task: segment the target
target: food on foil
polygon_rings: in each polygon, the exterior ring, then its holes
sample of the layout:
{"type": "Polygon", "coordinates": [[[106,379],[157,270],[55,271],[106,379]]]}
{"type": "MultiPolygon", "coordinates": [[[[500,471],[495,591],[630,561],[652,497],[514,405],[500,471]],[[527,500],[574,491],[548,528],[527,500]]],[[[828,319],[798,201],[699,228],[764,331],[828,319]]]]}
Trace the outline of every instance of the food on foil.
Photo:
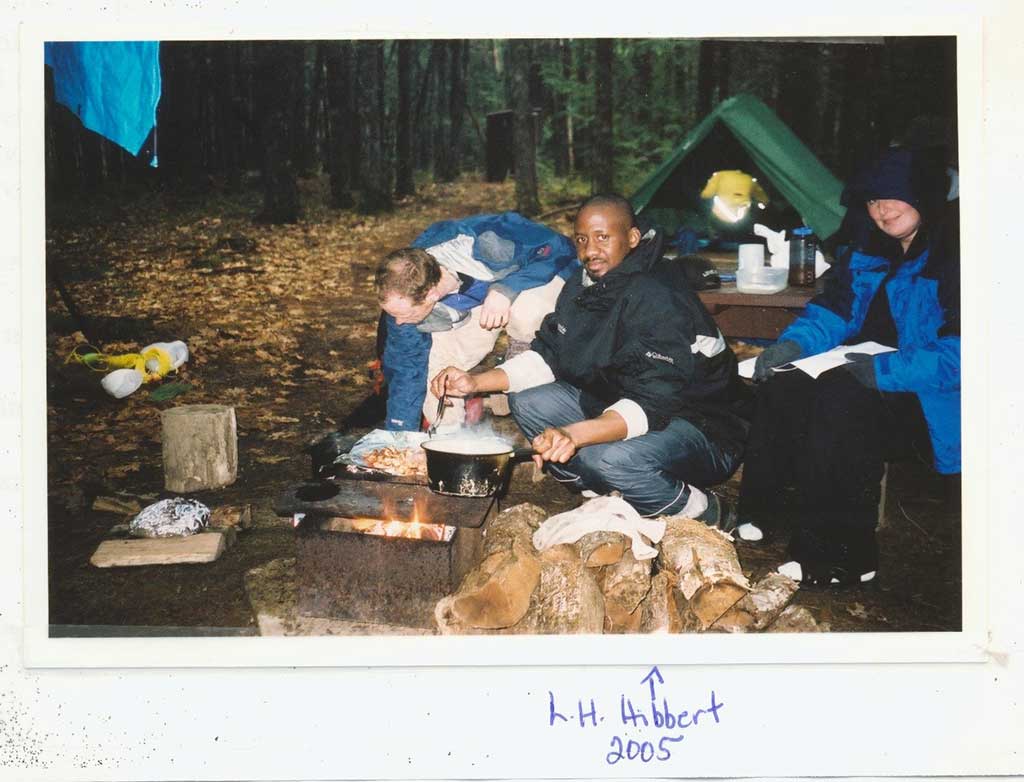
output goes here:
{"type": "Polygon", "coordinates": [[[346,469],[351,472],[371,470],[397,475],[426,475],[425,458],[419,444],[428,438],[424,432],[373,430],[357,441],[347,453],[339,454],[334,463],[346,465],[346,469]]]}
{"type": "Polygon", "coordinates": [[[369,451],[363,454],[362,458],[366,465],[376,470],[402,476],[416,475],[423,476],[427,475],[425,455],[421,449],[400,448],[387,446],[369,451]]]}

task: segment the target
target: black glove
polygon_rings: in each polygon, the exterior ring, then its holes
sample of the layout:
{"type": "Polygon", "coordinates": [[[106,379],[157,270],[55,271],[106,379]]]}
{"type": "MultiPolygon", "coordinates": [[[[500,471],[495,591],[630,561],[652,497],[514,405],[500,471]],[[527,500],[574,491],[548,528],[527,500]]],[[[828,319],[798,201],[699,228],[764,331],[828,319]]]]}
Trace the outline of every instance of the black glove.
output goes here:
{"type": "Polygon", "coordinates": [[[861,385],[871,389],[877,389],[877,382],[875,372],[874,359],[874,355],[855,352],[843,354],[845,358],[852,363],[842,365],[842,368],[852,374],[861,385]]]}
{"type": "Polygon", "coordinates": [[[753,376],[753,380],[758,383],[763,382],[770,377],[772,368],[780,366],[801,357],[802,349],[800,345],[794,341],[782,341],[774,344],[765,349],[756,359],[753,376]]]}

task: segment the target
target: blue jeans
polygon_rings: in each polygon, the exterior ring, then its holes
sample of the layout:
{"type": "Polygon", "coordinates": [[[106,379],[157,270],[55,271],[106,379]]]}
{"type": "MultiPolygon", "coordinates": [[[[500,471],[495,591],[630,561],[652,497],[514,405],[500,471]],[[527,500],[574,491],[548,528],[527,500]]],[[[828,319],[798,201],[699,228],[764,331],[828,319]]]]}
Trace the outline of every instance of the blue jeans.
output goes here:
{"type": "MultiPolygon", "coordinates": [[[[622,441],[584,446],[565,464],[547,463],[548,471],[558,480],[578,490],[589,489],[603,495],[615,489],[643,516],[671,515],[682,510],[690,496],[690,485],[704,487],[724,481],[738,467],[739,455],[723,450],[687,420],[673,418],[665,429],[622,441]]],[[[523,433],[531,440],[545,428],[564,426],[587,418],[580,405],[580,390],[567,383],[557,381],[508,396],[511,412],[523,433]]]]}

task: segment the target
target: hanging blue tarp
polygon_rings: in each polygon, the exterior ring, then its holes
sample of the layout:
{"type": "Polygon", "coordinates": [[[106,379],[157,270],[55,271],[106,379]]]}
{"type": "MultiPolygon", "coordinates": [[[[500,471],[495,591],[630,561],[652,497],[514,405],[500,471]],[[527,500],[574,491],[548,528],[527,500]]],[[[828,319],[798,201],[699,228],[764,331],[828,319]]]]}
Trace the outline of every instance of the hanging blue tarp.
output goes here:
{"type": "MultiPolygon", "coordinates": [[[[70,109],[86,127],[113,141],[134,155],[138,155],[145,141],[156,125],[156,111],[161,93],[161,78],[159,60],[159,43],[151,41],[117,41],[113,42],[49,42],[44,44],[44,62],[53,69],[56,100],[70,109]]],[[[151,165],[157,165],[155,147],[151,165]]]]}

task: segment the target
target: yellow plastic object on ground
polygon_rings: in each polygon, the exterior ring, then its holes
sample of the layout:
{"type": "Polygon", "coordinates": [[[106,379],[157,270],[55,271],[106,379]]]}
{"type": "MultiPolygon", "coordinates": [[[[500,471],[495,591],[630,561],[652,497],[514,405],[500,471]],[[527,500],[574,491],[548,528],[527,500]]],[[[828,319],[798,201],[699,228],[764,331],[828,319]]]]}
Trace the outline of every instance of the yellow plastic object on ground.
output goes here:
{"type": "Polygon", "coordinates": [[[76,347],[69,356],[66,362],[77,361],[95,371],[108,373],[101,382],[106,391],[117,398],[122,398],[132,393],[144,383],[161,379],[177,369],[188,360],[188,348],[182,340],[169,343],[154,343],[143,348],[142,352],[110,355],[93,350],[83,353],[83,349],[93,347],[88,345],[76,347]]]}

